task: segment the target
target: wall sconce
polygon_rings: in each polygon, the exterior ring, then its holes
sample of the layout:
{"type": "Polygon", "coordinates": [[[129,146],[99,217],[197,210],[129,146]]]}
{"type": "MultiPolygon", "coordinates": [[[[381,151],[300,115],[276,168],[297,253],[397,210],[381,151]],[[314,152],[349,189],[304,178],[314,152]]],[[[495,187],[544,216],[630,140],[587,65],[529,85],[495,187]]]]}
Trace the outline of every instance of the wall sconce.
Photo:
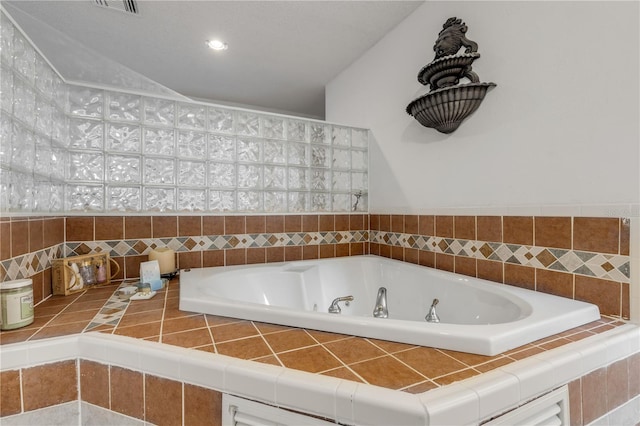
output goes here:
{"type": "Polygon", "coordinates": [[[418,74],[418,80],[421,84],[430,86],[430,92],[412,101],[406,108],[406,112],[413,117],[425,127],[434,128],[442,133],[451,133],[459,127],[462,121],[474,112],[480,105],[488,90],[497,85],[493,83],[481,83],[476,73],[472,71],[472,63],[481,56],[477,52],[478,44],[466,38],[467,26],[459,19],[452,17],[447,20],[441,30],[433,48],[436,53],[433,61],[421,69],[418,74]],[[458,84],[462,78],[468,79],[471,83],[463,84],[458,84]],[[464,53],[458,53],[462,47],[466,47],[464,53]]]}

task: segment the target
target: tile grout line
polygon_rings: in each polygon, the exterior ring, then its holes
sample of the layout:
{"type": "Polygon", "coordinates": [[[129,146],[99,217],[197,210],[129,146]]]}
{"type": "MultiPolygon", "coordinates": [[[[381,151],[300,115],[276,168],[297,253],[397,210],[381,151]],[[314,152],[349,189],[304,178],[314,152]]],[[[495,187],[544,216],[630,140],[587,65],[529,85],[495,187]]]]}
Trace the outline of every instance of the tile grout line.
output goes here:
{"type": "MultiPolygon", "coordinates": [[[[258,334],[263,341],[269,349],[281,367],[282,367],[286,368],[284,364],[273,349],[272,347],[256,325],[255,325],[254,321],[251,321],[251,323],[258,333],[258,334]]],[[[250,337],[254,337],[256,336],[252,336],[250,337]]]]}

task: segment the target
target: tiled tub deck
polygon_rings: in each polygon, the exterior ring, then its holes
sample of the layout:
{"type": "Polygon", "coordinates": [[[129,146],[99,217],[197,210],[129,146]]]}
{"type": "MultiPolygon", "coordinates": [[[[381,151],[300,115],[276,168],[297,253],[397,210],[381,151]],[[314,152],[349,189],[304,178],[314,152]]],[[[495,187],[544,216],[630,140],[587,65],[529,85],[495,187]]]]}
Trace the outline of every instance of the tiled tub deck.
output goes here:
{"type": "Polygon", "coordinates": [[[178,309],[180,284],[178,279],[174,279],[152,299],[145,301],[123,301],[114,295],[117,284],[68,296],[53,296],[35,307],[35,322],[24,328],[0,333],[0,345],[93,331],[126,336],[245,359],[379,386],[411,393],[420,393],[483,373],[542,352],[612,329],[626,322],[603,316],[600,320],[532,343],[492,357],[358,337],[182,311],[178,309]]]}

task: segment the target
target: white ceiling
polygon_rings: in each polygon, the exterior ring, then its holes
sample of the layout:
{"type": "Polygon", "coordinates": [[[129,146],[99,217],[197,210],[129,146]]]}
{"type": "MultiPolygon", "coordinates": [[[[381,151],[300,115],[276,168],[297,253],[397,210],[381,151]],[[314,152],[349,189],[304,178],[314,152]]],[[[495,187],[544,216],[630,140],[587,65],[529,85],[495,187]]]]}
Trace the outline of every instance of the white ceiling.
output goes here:
{"type": "Polygon", "coordinates": [[[72,50],[65,35],[101,55],[127,67],[172,90],[188,97],[266,110],[320,118],[324,118],[324,86],[425,1],[351,1],[244,1],[138,0],[139,16],[95,6],[95,0],[59,1],[3,0],[6,9],[65,78],[75,79],[69,62],[63,58],[72,50]],[[205,46],[205,40],[219,37],[228,43],[229,50],[216,53],[205,46]]]}

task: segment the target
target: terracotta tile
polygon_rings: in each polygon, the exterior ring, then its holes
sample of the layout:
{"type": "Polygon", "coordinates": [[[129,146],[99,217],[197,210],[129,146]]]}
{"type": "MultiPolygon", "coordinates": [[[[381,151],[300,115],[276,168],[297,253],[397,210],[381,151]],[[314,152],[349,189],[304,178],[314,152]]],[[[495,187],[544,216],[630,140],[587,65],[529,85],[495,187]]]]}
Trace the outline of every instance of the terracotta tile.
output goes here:
{"type": "Polygon", "coordinates": [[[582,415],[582,398],[581,383],[581,379],[578,379],[568,383],[569,398],[570,422],[570,426],[583,426],[582,415]]]}
{"type": "Polygon", "coordinates": [[[476,271],[476,259],[464,256],[454,256],[454,270],[456,273],[473,277],[476,277],[477,272],[476,271]]]}
{"type": "Polygon", "coordinates": [[[403,343],[381,340],[375,339],[366,339],[375,345],[388,353],[392,354],[398,352],[407,350],[418,347],[416,345],[412,345],[403,343]]]}
{"type": "Polygon", "coordinates": [[[43,274],[44,273],[40,272],[30,277],[32,280],[32,290],[33,304],[36,304],[40,302],[44,299],[43,294],[43,274]]]}
{"type": "Polygon", "coordinates": [[[171,380],[150,375],[145,375],[145,421],[158,425],[182,425],[182,383],[177,381],[171,380]]]}
{"type": "Polygon", "coordinates": [[[109,393],[109,366],[95,362],[86,360],[80,360],[80,400],[108,409],[110,408],[109,393]]]}
{"type": "Polygon", "coordinates": [[[47,326],[41,329],[34,335],[29,340],[36,340],[53,337],[64,336],[78,333],[82,332],[87,325],[88,325],[88,321],[84,321],[52,326],[54,325],[47,326]]]}
{"type": "Polygon", "coordinates": [[[350,366],[351,369],[372,385],[381,386],[393,389],[398,389],[412,385],[425,380],[425,378],[389,355],[384,357],[375,359],[354,364],[350,366]]]}
{"type": "Polygon", "coordinates": [[[391,258],[397,260],[403,261],[404,259],[404,247],[392,246],[390,247],[391,253],[391,258]]]}
{"type": "Polygon", "coordinates": [[[380,251],[380,244],[376,243],[370,243],[370,254],[375,255],[379,255],[380,251]]]}
{"type": "Polygon", "coordinates": [[[246,260],[247,264],[258,264],[266,262],[266,252],[265,248],[246,248],[246,260]]]}
{"type": "Polygon", "coordinates": [[[621,315],[622,319],[629,320],[630,318],[630,283],[621,283],[622,289],[622,304],[621,308],[622,312],[621,315]]]}
{"type": "Polygon", "coordinates": [[[269,247],[267,248],[266,249],[266,263],[283,262],[285,259],[285,247],[269,247]]]}
{"type": "Polygon", "coordinates": [[[517,352],[508,352],[508,356],[513,359],[515,360],[519,360],[544,352],[544,349],[539,347],[533,346],[531,346],[517,352]]]}
{"type": "Polygon", "coordinates": [[[334,245],[335,253],[335,257],[346,257],[350,255],[350,248],[349,244],[343,243],[345,244],[336,244],[334,245]]]}
{"type": "Polygon", "coordinates": [[[39,219],[40,220],[28,220],[29,236],[29,252],[32,252],[40,250],[44,248],[44,241],[43,220],[39,219]]]}
{"type": "Polygon", "coordinates": [[[0,417],[7,416],[20,413],[22,410],[21,396],[20,381],[20,370],[12,370],[10,371],[6,371],[0,372],[0,417]]]}
{"type": "Polygon", "coordinates": [[[99,311],[99,309],[93,309],[89,310],[66,313],[66,311],[56,316],[47,326],[59,326],[59,325],[72,323],[84,321],[88,324],[95,316],[99,311]]]}
{"type": "Polygon", "coordinates": [[[54,218],[52,219],[48,219],[44,221],[44,247],[50,247],[61,243],[65,241],[65,218],[54,218]]]}
{"type": "Polygon", "coordinates": [[[335,216],[331,214],[323,214],[325,215],[320,215],[318,216],[319,220],[318,225],[319,226],[318,230],[321,232],[334,231],[335,229],[335,216]]]}
{"type": "Polygon", "coordinates": [[[224,257],[225,253],[224,250],[208,250],[202,252],[203,267],[207,267],[224,266],[224,257]]]}
{"type": "Polygon", "coordinates": [[[339,368],[323,372],[322,375],[338,378],[355,382],[364,383],[364,381],[354,373],[350,369],[346,367],[341,367],[339,368]]]}
{"type": "Polygon", "coordinates": [[[545,247],[572,249],[572,225],[570,217],[534,217],[535,233],[535,245],[545,247]]]}
{"type": "Polygon", "coordinates": [[[159,309],[164,309],[165,303],[164,298],[156,296],[152,299],[143,301],[130,301],[128,307],[126,311],[126,315],[130,315],[136,313],[158,310],[159,309]]]}
{"type": "Polygon", "coordinates": [[[316,341],[302,329],[295,329],[293,330],[263,335],[265,339],[274,352],[278,353],[315,345],[316,345],[316,341]]]}
{"type": "Polygon", "coordinates": [[[536,269],[536,291],[538,291],[563,297],[573,298],[573,274],[541,269],[536,269]]]}
{"type": "Polygon", "coordinates": [[[390,225],[391,227],[391,232],[398,233],[403,233],[404,231],[404,216],[402,215],[391,215],[390,219],[391,223],[390,225]]]}
{"type": "Polygon", "coordinates": [[[479,372],[473,369],[469,368],[464,370],[463,370],[450,374],[434,379],[435,382],[442,386],[457,382],[480,374],[479,372]]]}
{"type": "Polygon", "coordinates": [[[432,389],[438,388],[439,386],[433,382],[429,380],[412,386],[410,386],[403,390],[405,392],[412,394],[419,394],[423,393],[432,389]]]}
{"type": "Polygon", "coordinates": [[[535,286],[535,268],[505,263],[504,266],[504,283],[527,289],[534,290],[535,286]]]}
{"type": "Polygon", "coordinates": [[[242,265],[246,264],[246,249],[226,249],[225,252],[225,265],[229,266],[232,265],[242,265]]]}
{"type": "Polygon", "coordinates": [[[583,331],[577,333],[566,336],[567,339],[573,341],[578,341],[583,339],[594,335],[595,334],[588,331],[583,331]]]}
{"type": "Polygon", "coordinates": [[[372,230],[379,230],[380,219],[378,214],[372,214],[370,215],[369,216],[369,229],[372,230]]]}
{"type": "Polygon", "coordinates": [[[419,216],[415,215],[405,215],[404,218],[404,232],[408,234],[412,234],[415,235],[419,234],[420,231],[419,226],[419,216]]]}
{"type": "Polygon", "coordinates": [[[224,228],[225,224],[225,220],[223,216],[202,216],[202,235],[212,236],[217,235],[225,235],[225,230],[224,228]]]}
{"type": "Polygon", "coordinates": [[[266,228],[265,233],[281,233],[285,232],[285,220],[283,215],[277,215],[271,216],[266,216],[266,228]]]}
{"type": "Polygon", "coordinates": [[[217,351],[221,354],[243,359],[253,359],[268,356],[274,354],[261,337],[257,336],[258,337],[250,337],[216,344],[217,351]]]}
{"type": "Polygon", "coordinates": [[[435,253],[431,251],[421,250],[419,250],[419,263],[421,266],[425,266],[434,268],[435,266],[435,253]]]}
{"type": "Polygon", "coordinates": [[[224,219],[225,226],[224,231],[224,235],[242,234],[246,234],[245,220],[245,216],[225,216],[224,219]]]}
{"type": "Polygon", "coordinates": [[[379,246],[379,255],[387,258],[391,258],[391,247],[387,245],[382,244],[380,245],[379,246]]]}
{"type": "Polygon", "coordinates": [[[602,397],[606,394],[606,368],[601,368],[582,377],[582,404],[583,420],[584,424],[588,424],[605,414],[607,411],[607,404],[606,397],[602,397]]]}
{"type": "Polygon", "coordinates": [[[362,255],[366,254],[365,247],[365,243],[350,243],[349,246],[349,255],[352,256],[362,255]]]}
{"type": "Polygon", "coordinates": [[[207,328],[198,329],[167,334],[163,331],[162,338],[162,343],[189,348],[207,345],[212,343],[211,336],[207,328]]]}
{"type": "Polygon", "coordinates": [[[124,220],[123,216],[113,216],[109,217],[105,216],[99,216],[94,219],[95,220],[94,227],[95,239],[99,241],[108,240],[122,240],[124,237],[124,220]]]}
{"type": "Polygon", "coordinates": [[[214,426],[220,426],[219,422],[221,421],[222,413],[222,393],[217,391],[185,383],[184,386],[184,426],[199,426],[207,424],[214,426]]]}
{"type": "Polygon", "coordinates": [[[144,390],[143,377],[142,373],[119,367],[110,366],[111,410],[123,414],[140,419],[144,419],[144,390]]]}
{"type": "Polygon", "coordinates": [[[573,249],[603,253],[618,253],[620,237],[619,218],[592,218],[576,217],[573,221],[573,249]]]}
{"type": "Polygon", "coordinates": [[[270,355],[268,356],[262,357],[251,360],[254,361],[266,364],[273,365],[281,367],[283,366],[276,356],[274,355],[270,355]]]}
{"type": "MultiPolygon", "coordinates": [[[[147,311],[136,313],[126,313],[121,320],[118,325],[118,327],[124,327],[134,325],[139,325],[148,323],[152,322],[161,321],[163,317],[163,313],[162,309],[156,309],[158,310],[147,311]]],[[[143,304],[143,301],[139,302],[143,304]]]]}
{"type": "Polygon", "coordinates": [[[417,249],[405,248],[404,251],[404,261],[415,264],[419,264],[419,255],[420,251],[417,249]]]}
{"type": "Polygon", "coordinates": [[[626,218],[622,218],[620,222],[620,243],[619,254],[624,255],[629,255],[630,243],[630,219],[626,218]]]}
{"type": "Polygon", "coordinates": [[[24,410],[29,411],[77,400],[78,382],[76,371],[76,364],[75,360],[70,360],[22,369],[22,375],[24,410]]]}
{"type": "Polygon", "coordinates": [[[629,384],[629,397],[633,398],[640,394],[640,374],[638,374],[640,371],[640,353],[636,353],[628,358],[629,384]]]}
{"type": "Polygon", "coordinates": [[[66,230],[66,242],[75,241],[94,241],[94,217],[67,217],[65,226],[66,230]]]}
{"type": "Polygon", "coordinates": [[[348,231],[350,226],[350,219],[349,215],[341,214],[343,215],[335,215],[334,218],[334,230],[337,231],[348,231]]]}
{"type": "Polygon", "coordinates": [[[632,372],[627,368],[629,367],[628,358],[625,358],[607,366],[606,369],[606,389],[607,411],[611,411],[629,400],[629,381],[628,379],[631,374],[639,375],[640,371],[632,372]]]}
{"type": "Polygon", "coordinates": [[[621,313],[621,284],[617,282],[595,278],[578,275],[575,275],[575,299],[595,304],[599,307],[601,315],[612,315],[619,316],[621,313]]]}
{"type": "Polygon", "coordinates": [[[454,271],[454,256],[452,255],[440,253],[435,253],[435,267],[438,269],[447,271],[452,272],[454,271]]]}
{"type": "Polygon", "coordinates": [[[302,260],[302,247],[298,246],[286,246],[288,247],[284,247],[284,259],[285,261],[289,261],[302,260]]]}
{"type": "Polygon", "coordinates": [[[433,348],[420,347],[401,352],[395,353],[394,356],[427,377],[432,378],[458,371],[468,367],[464,364],[433,348]]]}
{"type": "Polygon", "coordinates": [[[198,251],[191,252],[181,252],[176,254],[178,259],[177,265],[179,269],[197,268],[201,268],[203,266],[202,259],[202,252],[198,251]]]}
{"type": "Polygon", "coordinates": [[[11,257],[11,227],[10,222],[0,222],[0,261],[12,258],[11,257]]]}
{"type": "Polygon", "coordinates": [[[154,238],[172,237],[176,237],[178,235],[177,220],[177,216],[152,216],[152,234],[154,238]]]}
{"type": "Polygon", "coordinates": [[[358,214],[353,214],[349,216],[349,229],[352,230],[362,230],[369,229],[367,228],[369,227],[364,225],[368,222],[365,221],[366,215],[358,214]]]}
{"type": "Polygon", "coordinates": [[[11,221],[11,256],[14,257],[18,256],[23,255],[29,252],[28,221],[11,221]]]}
{"type": "Polygon", "coordinates": [[[285,331],[291,330],[293,328],[291,327],[277,324],[273,324],[253,321],[254,326],[258,329],[261,334],[267,334],[285,331]]]}
{"type": "Polygon", "coordinates": [[[548,350],[563,346],[569,343],[571,343],[571,340],[564,338],[555,338],[555,339],[545,343],[538,345],[541,347],[546,350],[548,350]]]}
{"type": "Polygon", "coordinates": [[[340,359],[344,364],[350,364],[386,355],[386,353],[364,339],[356,337],[354,338],[341,340],[333,342],[325,343],[324,347],[330,351],[340,359]]]}
{"type": "Polygon", "coordinates": [[[386,214],[382,214],[378,216],[379,218],[379,230],[382,231],[390,232],[391,230],[391,219],[390,215],[386,214]]]}
{"type": "Polygon", "coordinates": [[[278,357],[285,367],[314,373],[334,369],[343,365],[333,356],[321,346],[318,345],[279,354],[278,357]]]}
{"type": "Polygon", "coordinates": [[[454,216],[454,237],[459,239],[476,240],[476,216],[454,216]]]}
{"type": "Polygon", "coordinates": [[[307,260],[318,259],[319,257],[319,245],[305,245],[307,246],[302,246],[302,258],[303,260],[307,260]]]}
{"type": "Polygon", "coordinates": [[[284,215],[284,232],[291,233],[298,232],[302,232],[302,215],[284,215]]]}
{"type": "Polygon", "coordinates": [[[477,259],[477,277],[483,279],[495,282],[502,283],[503,281],[503,263],[501,262],[479,259],[477,259]]]}
{"type": "Polygon", "coordinates": [[[421,215],[419,218],[419,234],[425,236],[435,236],[435,216],[430,216],[421,215]]]}
{"type": "Polygon", "coordinates": [[[437,349],[441,352],[459,361],[468,366],[474,366],[485,363],[497,358],[502,357],[502,354],[494,357],[475,354],[468,353],[449,350],[437,349]]]}
{"type": "Polygon", "coordinates": [[[148,261],[148,255],[139,255],[137,256],[126,256],[124,260],[125,262],[125,269],[124,267],[125,278],[127,279],[140,278],[140,263],[143,262],[148,261]]]}
{"type": "Polygon", "coordinates": [[[152,234],[151,230],[151,226],[152,220],[150,216],[125,216],[124,235],[126,239],[138,239],[151,238],[152,234]]]}
{"type": "Polygon", "coordinates": [[[303,215],[302,218],[302,231],[305,232],[318,232],[319,228],[319,216],[317,215],[303,215]]]}
{"type": "Polygon", "coordinates": [[[0,345],[12,344],[13,343],[23,342],[30,338],[37,330],[35,329],[20,329],[16,331],[6,331],[0,332],[0,345]]]}
{"type": "Polygon", "coordinates": [[[165,320],[163,322],[162,328],[163,334],[167,334],[182,331],[208,327],[203,314],[196,315],[182,318],[180,318],[165,320]]]}
{"type": "Polygon", "coordinates": [[[214,340],[216,344],[227,341],[258,335],[258,331],[252,323],[247,321],[238,322],[214,327],[210,327],[214,340]]]}
{"type": "Polygon", "coordinates": [[[502,217],[498,216],[477,216],[476,221],[477,235],[477,239],[481,241],[494,242],[502,242],[502,217]]]}
{"type": "Polygon", "coordinates": [[[235,318],[227,317],[212,315],[205,314],[205,318],[209,327],[213,327],[221,325],[236,323],[245,322],[247,321],[235,318]]]}
{"type": "Polygon", "coordinates": [[[533,237],[533,217],[525,216],[505,216],[503,219],[503,242],[512,244],[533,245],[534,240],[533,237]]]}
{"type": "Polygon", "coordinates": [[[335,333],[326,332],[317,330],[312,330],[310,329],[305,331],[310,335],[317,341],[320,343],[324,343],[344,339],[353,337],[348,335],[335,333]]]}
{"type": "Polygon", "coordinates": [[[160,321],[157,321],[138,325],[122,326],[119,325],[115,330],[113,334],[137,338],[147,338],[160,335],[162,322],[160,321]]]}
{"type": "Polygon", "coordinates": [[[178,216],[178,236],[198,236],[203,235],[202,230],[202,216],[178,216]]]}
{"type": "Polygon", "coordinates": [[[453,216],[435,216],[435,235],[440,237],[453,238],[454,234],[453,216]]]}
{"type": "Polygon", "coordinates": [[[473,366],[475,369],[479,371],[484,373],[509,364],[515,361],[507,357],[501,357],[489,362],[482,364],[473,366]]]}
{"type": "Polygon", "coordinates": [[[246,216],[245,220],[246,234],[261,234],[266,232],[266,216],[246,216]]]}

